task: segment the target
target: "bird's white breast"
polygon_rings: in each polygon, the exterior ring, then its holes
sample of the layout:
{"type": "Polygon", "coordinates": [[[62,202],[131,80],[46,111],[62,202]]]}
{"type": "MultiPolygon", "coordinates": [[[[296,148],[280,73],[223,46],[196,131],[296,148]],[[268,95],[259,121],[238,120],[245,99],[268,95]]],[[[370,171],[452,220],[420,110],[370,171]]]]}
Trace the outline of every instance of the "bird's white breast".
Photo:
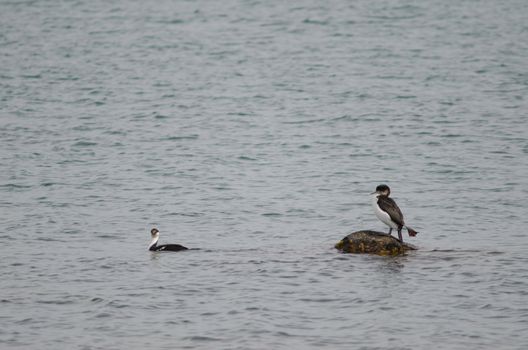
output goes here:
{"type": "Polygon", "coordinates": [[[372,196],[372,204],[377,218],[388,226],[394,229],[398,229],[398,225],[392,221],[388,213],[380,209],[379,205],[378,204],[378,197],[376,196],[372,196]]]}
{"type": "Polygon", "coordinates": [[[151,241],[149,245],[149,250],[153,245],[157,244],[157,243],[159,239],[159,234],[156,235],[151,238],[151,241]]]}

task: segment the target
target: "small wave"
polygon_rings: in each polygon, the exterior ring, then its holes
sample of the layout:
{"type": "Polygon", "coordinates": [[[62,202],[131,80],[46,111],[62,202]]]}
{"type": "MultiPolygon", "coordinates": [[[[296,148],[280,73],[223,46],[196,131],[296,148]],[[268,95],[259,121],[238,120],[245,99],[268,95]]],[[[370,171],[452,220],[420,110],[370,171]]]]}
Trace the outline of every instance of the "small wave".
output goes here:
{"type": "Polygon", "coordinates": [[[18,321],[14,322],[19,325],[23,325],[30,324],[34,322],[34,319],[32,318],[28,318],[18,321]]]}
{"type": "Polygon", "coordinates": [[[277,336],[288,337],[293,337],[295,336],[291,334],[283,331],[280,331],[276,333],[277,336]]]}
{"type": "Polygon", "coordinates": [[[113,235],[104,234],[96,236],[99,238],[106,239],[113,239],[117,237],[118,236],[113,235]]]}
{"type": "Polygon", "coordinates": [[[28,79],[38,79],[42,78],[42,75],[40,74],[25,74],[20,76],[23,78],[28,79]]]}
{"type": "Polygon", "coordinates": [[[306,24],[323,25],[327,25],[328,23],[328,21],[326,20],[316,20],[308,18],[307,18],[303,20],[303,23],[306,24]]]}
{"type": "Polygon", "coordinates": [[[318,119],[302,120],[298,121],[286,121],[282,123],[284,124],[288,124],[292,125],[301,124],[308,124],[322,122],[326,121],[326,119],[322,118],[320,118],[318,119]]]}
{"type": "Polygon", "coordinates": [[[313,302],[320,303],[337,302],[341,300],[342,299],[332,298],[302,298],[298,300],[302,302],[313,302]]]}
{"type": "Polygon", "coordinates": [[[280,213],[270,212],[271,213],[266,213],[262,214],[262,216],[269,217],[279,217],[284,216],[280,213]]]}
{"type": "Polygon", "coordinates": [[[206,313],[201,313],[200,316],[214,316],[219,314],[219,312],[204,312],[206,313]]]}
{"type": "Polygon", "coordinates": [[[84,141],[78,141],[71,146],[76,147],[87,147],[96,146],[97,144],[96,142],[84,141]]]}
{"type": "Polygon", "coordinates": [[[35,240],[39,241],[50,242],[66,242],[63,240],[61,240],[49,237],[39,237],[35,240]]]}
{"type": "Polygon", "coordinates": [[[69,300],[59,299],[61,300],[41,300],[37,301],[37,303],[42,304],[47,304],[60,305],[64,305],[73,304],[73,301],[69,300]]]}
{"type": "Polygon", "coordinates": [[[198,135],[192,134],[194,135],[178,136],[171,136],[164,139],[164,140],[171,141],[175,141],[190,140],[194,140],[198,139],[198,135]]]}
{"type": "Polygon", "coordinates": [[[222,341],[222,339],[210,337],[202,336],[192,336],[188,337],[184,337],[183,340],[196,341],[222,341]]]}
{"type": "Polygon", "coordinates": [[[23,185],[17,184],[10,183],[6,184],[0,185],[0,188],[17,189],[25,189],[30,188],[33,186],[27,185],[23,185]]]}
{"type": "Polygon", "coordinates": [[[457,250],[459,249],[434,249],[429,252],[442,253],[486,253],[482,251],[481,250],[463,249],[457,250]]]}
{"type": "Polygon", "coordinates": [[[204,215],[203,213],[193,212],[186,213],[178,212],[172,212],[166,215],[169,216],[174,216],[191,217],[200,217],[204,215]]]}

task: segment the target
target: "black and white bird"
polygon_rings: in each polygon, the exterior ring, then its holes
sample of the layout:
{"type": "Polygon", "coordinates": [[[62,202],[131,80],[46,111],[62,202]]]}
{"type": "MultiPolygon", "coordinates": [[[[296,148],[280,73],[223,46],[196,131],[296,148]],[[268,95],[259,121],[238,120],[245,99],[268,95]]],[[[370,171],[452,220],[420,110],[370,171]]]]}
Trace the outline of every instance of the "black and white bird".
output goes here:
{"type": "Polygon", "coordinates": [[[188,250],[188,248],[178,244],[173,244],[159,245],[158,247],[157,243],[159,239],[159,233],[158,229],[154,228],[151,231],[151,241],[149,245],[149,250],[152,251],[177,251],[188,250]]]}
{"type": "Polygon", "coordinates": [[[376,187],[376,191],[372,193],[372,202],[375,213],[378,218],[389,227],[389,236],[392,232],[392,228],[398,230],[398,237],[401,242],[403,242],[401,231],[404,226],[408,231],[409,236],[415,237],[418,232],[405,224],[402,212],[401,211],[393,199],[389,197],[390,195],[390,188],[386,185],[383,184],[376,187]]]}

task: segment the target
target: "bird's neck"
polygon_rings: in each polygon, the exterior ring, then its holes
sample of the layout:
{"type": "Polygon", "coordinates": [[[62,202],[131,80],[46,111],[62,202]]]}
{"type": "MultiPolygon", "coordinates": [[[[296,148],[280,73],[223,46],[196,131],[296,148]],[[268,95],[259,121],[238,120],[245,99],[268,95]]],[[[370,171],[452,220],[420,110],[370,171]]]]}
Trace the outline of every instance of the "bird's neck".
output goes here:
{"type": "Polygon", "coordinates": [[[149,245],[149,250],[152,250],[156,248],[158,240],[159,240],[159,235],[154,235],[156,236],[153,236],[149,245]]]}

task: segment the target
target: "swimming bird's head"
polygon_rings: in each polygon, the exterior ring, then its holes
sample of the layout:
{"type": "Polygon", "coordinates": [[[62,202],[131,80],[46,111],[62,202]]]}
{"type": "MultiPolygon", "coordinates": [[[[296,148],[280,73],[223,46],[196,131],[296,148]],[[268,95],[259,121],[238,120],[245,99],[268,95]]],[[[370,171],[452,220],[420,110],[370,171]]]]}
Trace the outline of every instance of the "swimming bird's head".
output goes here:
{"type": "Polygon", "coordinates": [[[371,193],[377,197],[381,195],[387,196],[387,198],[390,194],[390,189],[387,185],[383,184],[381,184],[377,186],[375,192],[371,193]]]}
{"type": "Polygon", "coordinates": [[[154,237],[159,236],[159,233],[158,229],[154,228],[151,231],[151,235],[153,239],[154,237]]]}

